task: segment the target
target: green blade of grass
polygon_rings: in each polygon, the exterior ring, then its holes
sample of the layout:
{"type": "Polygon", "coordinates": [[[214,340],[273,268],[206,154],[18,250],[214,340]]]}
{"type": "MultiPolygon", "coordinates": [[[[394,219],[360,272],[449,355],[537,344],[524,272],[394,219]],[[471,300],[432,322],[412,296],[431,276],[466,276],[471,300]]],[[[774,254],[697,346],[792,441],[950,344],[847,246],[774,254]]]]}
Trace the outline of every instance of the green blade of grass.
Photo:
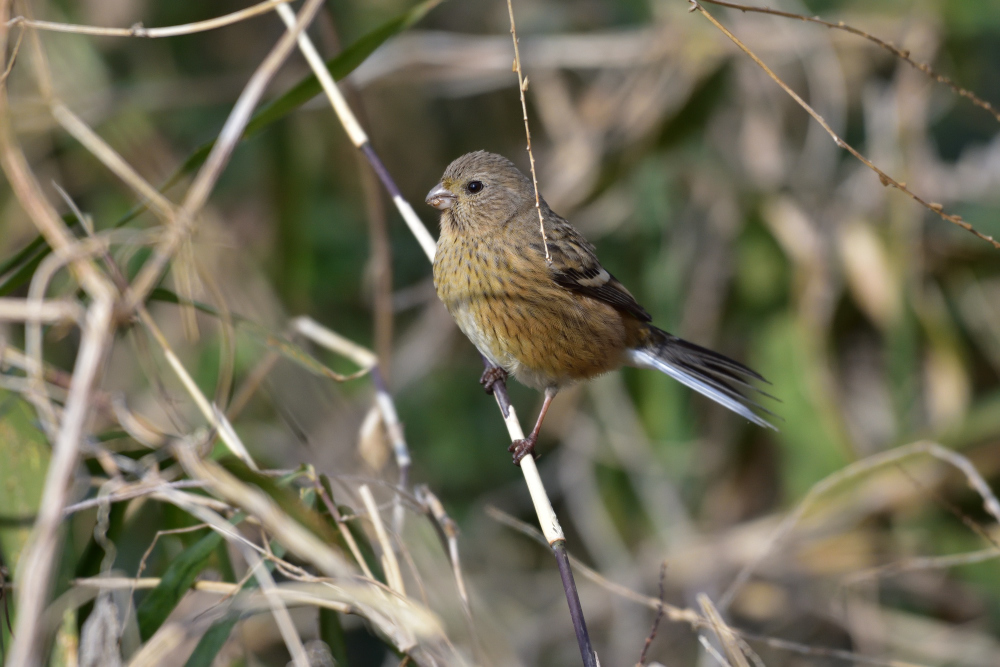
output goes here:
{"type": "Polygon", "coordinates": [[[217,655],[224,645],[239,619],[235,617],[219,620],[211,626],[200,639],[196,647],[185,664],[185,667],[211,667],[217,655]]]}
{"type": "Polygon", "coordinates": [[[339,613],[331,609],[319,608],[319,629],[320,639],[327,644],[338,667],[348,667],[349,663],[347,655],[345,635],[342,626],[339,613]]]}
{"type": "MultiPolygon", "coordinates": [[[[228,614],[214,622],[200,639],[194,650],[186,662],[184,667],[211,667],[216,657],[228,639],[233,629],[240,619],[240,615],[231,611],[228,614]]],[[[217,548],[217,556],[225,581],[236,581],[225,543],[220,542],[217,548]]],[[[242,586],[240,590],[242,592],[257,588],[257,580],[251,577],[242,586]]],[[[274,571],[274,562],[265,562],[263,566],[270,571],[274,571]]]]}
{"type": "MultiPolygon", "coordinates": [[[[185,550],[174,560],[163,574],[160,582],[143,600],[136,611],[140,635],[145,643],[163,623],[192,585],[197,577],[208,564],[211,557],[223,538],[219,533],[214,530],[185,550]]],[[[242,521],[242,515],[238,514],[232,521],[233,525],[242,521]]]]}

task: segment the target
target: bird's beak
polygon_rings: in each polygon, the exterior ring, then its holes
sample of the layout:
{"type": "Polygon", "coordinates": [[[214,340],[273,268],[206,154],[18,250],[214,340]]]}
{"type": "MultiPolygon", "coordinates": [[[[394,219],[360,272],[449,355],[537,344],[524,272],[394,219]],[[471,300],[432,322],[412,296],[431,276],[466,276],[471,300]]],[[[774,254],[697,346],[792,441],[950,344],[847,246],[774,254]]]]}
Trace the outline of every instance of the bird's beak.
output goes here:
{"type": "Polygon", "coordinates": [[[428,194],[425,200],[427,204],[437,209],[442,211],[451,207],[456,199],[456,195],[442,185],[442,183],[438,183],[428,194]]]}

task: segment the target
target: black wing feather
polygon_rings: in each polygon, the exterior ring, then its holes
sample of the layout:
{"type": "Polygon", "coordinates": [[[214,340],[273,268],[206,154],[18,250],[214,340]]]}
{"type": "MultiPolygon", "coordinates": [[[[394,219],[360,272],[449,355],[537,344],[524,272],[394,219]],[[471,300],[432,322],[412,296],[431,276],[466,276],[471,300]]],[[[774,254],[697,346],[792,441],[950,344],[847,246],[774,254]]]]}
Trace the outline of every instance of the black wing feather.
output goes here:
{"type": "MultiPolygon", "coordinates": [[[[554,282],[573,291],[604,302],[644,322],[651,322],[651,316],[635,299],[622,284],[601,265],[591,244],[565,220],[551,213],[552,226],[547,226],[547,242],[550,260],[549,264],[554,282]]],[[[541,254],[546,252],[542,243],[531,243],[530,247],[541,254]]]]}
{"type": "Polygon", "coordinates": [[[610,279],[604,284],[596,287],[579,284],[581,279],[586,280],[586,275],[573,270],[554,273],[554,279],[557,284],[572,290],[607,303],[630,314],[641,321],[648,322],[652,320],[651,316],[617,280],[612,275],[608,274],[610,279]]]}

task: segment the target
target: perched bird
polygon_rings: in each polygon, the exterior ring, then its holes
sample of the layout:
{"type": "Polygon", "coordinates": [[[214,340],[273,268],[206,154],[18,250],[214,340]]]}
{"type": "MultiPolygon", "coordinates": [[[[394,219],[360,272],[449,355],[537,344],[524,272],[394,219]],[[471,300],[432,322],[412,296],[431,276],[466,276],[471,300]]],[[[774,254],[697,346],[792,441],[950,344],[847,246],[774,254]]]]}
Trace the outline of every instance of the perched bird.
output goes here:
{"type": "Polygon", "coordinates": [[[628,365],[659,370],[760,426],[775,428],[749,407],[770,413],[739,390],[749,389],[763,393],[748,381],[765,381],[758,373],[727,357],[674,336],[651,325],[651,317],[622,284],[600,264],[592,244],[540,199],[546,241],[541,235],[533,183],[502,155],[479,151],[460,156],[447,167],[440,182],[427,194],[426,203],[441,211],[440,233],[432,272],[437,294],[462,330],[491,366],[481,380],[490,392],[493,382],[510,374],[524,384],[544,392],[545,400],[531,436],[511,444],[515,464],[534,449],[540,428],[553,397],[563,387],[628,365]]]}

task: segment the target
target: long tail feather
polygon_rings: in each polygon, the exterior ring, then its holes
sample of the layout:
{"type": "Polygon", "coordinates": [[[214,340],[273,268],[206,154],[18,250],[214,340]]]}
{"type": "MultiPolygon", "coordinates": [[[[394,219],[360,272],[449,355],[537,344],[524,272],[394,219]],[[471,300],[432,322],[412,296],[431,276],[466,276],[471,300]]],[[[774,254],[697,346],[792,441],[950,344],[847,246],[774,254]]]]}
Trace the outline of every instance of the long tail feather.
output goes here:
{"type": "Polygon", "coordinates": [[[777,430],[775,426],[754,412],[751,407],[773,416],[774,414],[737,390],[733,384],[749,388],[770,398],[774,398],[750,384],[748,378],[766,382],[762,376],[742,364],[720,354],[671,335],[658,329],[653,329],[653,336],[646,346],[628,351],[628,360],[631,365],[660,371],[754,423],[760,426],[777,430]]]}

